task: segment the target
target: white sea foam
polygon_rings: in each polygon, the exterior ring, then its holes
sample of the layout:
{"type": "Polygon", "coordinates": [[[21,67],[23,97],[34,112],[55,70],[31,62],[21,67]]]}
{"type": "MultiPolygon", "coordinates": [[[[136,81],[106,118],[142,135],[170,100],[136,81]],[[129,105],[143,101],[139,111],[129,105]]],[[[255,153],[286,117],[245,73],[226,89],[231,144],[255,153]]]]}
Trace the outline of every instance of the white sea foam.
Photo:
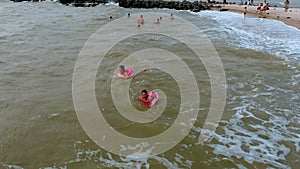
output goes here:
{"type": "Polygon", "coordinates": [[[49,119],[51,119],[59,116],[61,114],[56,112],[51,114],[50,114],[48,118],[49,119]]]}
{"type": "MultiPolygon", "coordinates": [[[[99,166],[116,168],[125,169],[150,169],[151,167],[149,160],[153,160],[165,167],[170,169],[191,168],[194,162],[187,159],[183,156],[178,153],[175,153],[174,160],[170,160],[162,155],[156,156],[148,156],[151,152],[151,150],[146,152],[141,151],[126,157],[121,157],[113,155],[109,153],[106,153],[99,149],[94,150],[81,148],[86,146],[86,141],[77,141],[74,146],[76,153],[76,158],[72,160],[65,162],[62,166],[56,165],[45,167],[40,168],[43,169],[56,169],[58,168],[63,169],[67,169],[69,165],[91,161],[95,163],[99,166]],[[141,155],[141,153],[148,155],[141,155]]],[[[128,149],[135,149],[141,146],[141,144],[130,148],[123,147],[124,151],[128,149]]],[[[142,146],[147,146],[143,142],[142,146]]]]}
{"type": "Polygon", "coordinates": [[[16,165],[6,164],[2,162],[0,162],[0,168],[3,167],[9,169],[25,169],[21,167],[16,165]]]}
{"type": "MultiPolygon", "coordinates": [[[[295,151],[299,152],[300,129],[299,126],[299,106],[296,105],[299,103],[299,97],[293,98],[298,100],[290,103],[288,99],[281,96],[295,92],[294,90],[289,90],[269,85],[262,81],[256,81],[251,79],[243,84],[237,83],[230,89],[235,92],[235,96],[229,99],[228,106],[234,104],[235,106],[231,109],[236,112],[231,119],[222,121],[222,125],[218,127],[218,132],[213,133],[209,141],[217,140],[217,142],[210,145],[214,150],[214,154],[222,155],[230,158],[234,157],[245,160],[246,162],[255,166],[255,163],[262,163],[277,168],[290,168],[290,166],[285,162],[290,152],[295,151]],[[281,108],[286,104],[277,104],[278,99],[289,104],[293,105],[286,108],[281,108]],[[236,105],[240,101],[240,106],[236,105]],[[247,87],[249,91],[245,90],[247,87]]],[[[229,79],[233,81],[237,79],[229,79]]]]}
{"type": "Polygon", "coordinates": [[[290,26],[284,24],[280,21],[263,19],[259,18],[248,18],[244,19],[244,15],[230,12],[222,12],[222,16],[219,11],[204,11],[196,14],[200,16],[217,21],[217,24],[212,28],[210,27],[204,30],[208,37],[214,39],[218,38],[219,40],[220,36],[228,41],[228,43],[234,47],[252,49],[258,51],[263,51],[294,62],[300,65],[300,30],[290,26]],[[221,35],[217,37],[214,36],[217,34],[221,35]]]}

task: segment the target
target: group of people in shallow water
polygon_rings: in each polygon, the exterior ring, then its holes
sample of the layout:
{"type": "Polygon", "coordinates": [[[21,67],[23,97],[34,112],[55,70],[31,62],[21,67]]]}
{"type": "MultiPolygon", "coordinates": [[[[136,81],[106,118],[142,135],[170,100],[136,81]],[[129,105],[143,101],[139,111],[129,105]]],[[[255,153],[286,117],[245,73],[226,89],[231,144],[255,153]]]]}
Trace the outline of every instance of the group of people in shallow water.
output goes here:
{"type": "MultiPolygon", "coordinates": [[[[263,3],[259,3],[256,11],[255,15],[259,14],[259,17],[264,17],[265,19],[266,15],[266,11],[269,10],[269,5],[270,7],[269,2],[268,4],[266,0],[264,0],[264,2],[263,3]]],[[[246,0],[245,4],[242,0],[240,5],[244,4],[246,5],[253,4],[253,1],[248,3],[246,0]]],[[[244,7],[244,17],[246,17],[247,13],[247,7],[244,7]]]]}
{"type": "MultiPolygon", "coordinates": [[[[264,0],[263,3],[259,3],[256,9],[255,15],[259,14],[258,15],[258,17],[261,18],[261,17],[266,18],[268,13],[267,12],[268,9],[269,11],[270,5],[271,4],[267,3],[267,0],[264,0]]],[[[289,0],[285,0],[284,5],[285,3],[285,10],[283,11],[287,12],[290,7],[290,2],[289,0]]],[[[253,2],[249,1],[251,2],[245,1],[244,3],[244,0],[241,0],[240,6],[241,5],[249,5],[253,5],[253,2]]],[[[244,9],[244,17],[246,17],[247,13],[247,7],[245,6],[244,9]]]]}
{"type": "MultiPolygon", "coordinates": [[[[145,19],[144,19],[143,15],[139,15],[141,16],[138,18],[137,24],[138,22],[138,27],[139,27],[145,23],[145,19]]],[[[161,17],[157,18],[157,20],[153,23],[156,24],[160,24],[162,20],[162,17],[161,17]]],[[[170,14],[170,19],[173,20],[174,20],[174,15],[172,14],[170,14]]],[[[130,17],[130,14],[127,15],[130,17]]]]}
{"type": "MultiPolygon", "coordinates": [[[[143,16],[144,15],[140,15],[140,17],[139,17],[137,22],[138,24],[138,28],[142,27],[140,26],[144,24],[145,24],[145,20],[143,16]]],[[[157,19],[154,23],[155,24],[160,24],[162,20],[162,16],[161,16],[158,18],[157,19]]],[[[174,20],[174,15],[172,14],[170,14],[170,19],[173,20],[174,20]]],[[[110,15],[109,19],[113,19],[112,15],[111,17],[110,15]]],[[[129,12],[128,15],[129,18],[131,16],[129,12]]]]}
{"type": "MultiPolygon", "coordinates": [[[[143,102],[144,105],[149,107],[154,105],[156,102],[158,98],[158,94],[156,92],[152,91],[148,91],[145,89],[143,89],[140,96],[138,98],[139,101],[143,102]]],[[[132,77],[134,74],[134,70],[131,68],[125,68],[124,64],[119,66],[118,76],[125,79],[132,77]]],[[[145,67],[144,71],[148,70],[145,67]]]]}
{"type": "MultiPolygon", "coordinates": [[[[266,17],[268,13],[265,11],[269,10],[270,6],[269,2],[268,4],[267,1],[268,0],[264,0],[263,3],[259,3],[257,7],[255,15],[259,14],[258,15],[258,17],[259,17],[262,18],[260,17],[266,18],[266,17]]],[[[287,12],[290,6],[290,4],[289,0],[285,0],[284,5],[285,3],[285,12],[287,12]]],[[[244,0],[241,0],[240,6],[241,5],[253,5],[253,1],[248,2],[247,0],[244,3],[244,0]]],[[[244,15],[246,18],[247,11],[247,7],[244,7],[244,15]]]]}
{"type": "MultiPolygon", "coordinates": [[[[143,89],[140,96],[138,98],[139,101],[143,102],[145,106],[153,106],[156,102],[158,99],[158,94],[154,91],[148,91],[145,89],[143,89]]],[[[132,77],[134,74],[134,70],[131,68],[125,68],[124,64],[119,66],[118,76],[125,79],[132,77]]],[[[139,27],[144,24],[145,24],[145,20],[143,16],[144,15],[140,15],[137,22],[139,27]]],[[[153,23],[156,24],[160,24],[162,20],[162,17],[160,17],[153,23]]],[[[172,14],[170,14],[170,19],[173,20],[174,20],[174,15],[172,14]]],[[[130,17],[130,13],[128,13],[128,17],[130,17]]],[[[148,70],[145,67],[144,71],[148,70]]],[[[112,19],[111,17],[110,19],[112,19]]]]}
{"type": "Polygon", "coordinates": [[[264,17],[265,19],[266,15],[266,11],[269,10],[270,5],[269,4],[269,3],[268,4],[266,0],[264,0],[264,2],[263,3],[259,3],[258,8],[257,6],[256,16],[258,14],[259,17],[264,17]]]}

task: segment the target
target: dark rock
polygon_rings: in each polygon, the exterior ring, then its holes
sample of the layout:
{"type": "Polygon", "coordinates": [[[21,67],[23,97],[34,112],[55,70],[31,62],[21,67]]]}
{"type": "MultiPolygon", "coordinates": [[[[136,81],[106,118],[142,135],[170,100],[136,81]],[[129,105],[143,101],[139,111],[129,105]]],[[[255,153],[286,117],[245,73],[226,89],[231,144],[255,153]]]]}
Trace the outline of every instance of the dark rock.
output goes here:
{"type": "MultiPolygon", "coordinates": [[[[211,8],[212,6],[207,2],[215,3],[219,3],[215,1],[210,1],[206,2],[198,1],[191,2],[184,0],[180,2],[181,1],[174,1],[154,0],[115,0],[113,1],[118,2],[120,7],[129,8],[164,8],[180,10],[190,10],[196,12],[198,12],[202,10],[206,10],[211,8]]],[[[65,5],[72,5],[76,7],[93,7],[102,4],[108,3],[108,0],[59,0],[59,2],[65,5]]],[[[41,0],[11,0],[15,2],[27,1],[31,1],[35,2],[41,0]]]]}
{"type": "Polygon", "coordinates": [[[17,2],[21,2],[25,1],[30,2],[32,0],[12,0],[10,1],[17,2]]]}
{"type": "Polygon", "coordinates": [[[119,5],[120,7],[129,8],[164,8],[180,10],[190,10],[196,12],[200,12],[198,11],[210,9],[209,3],[200,1],[190,2],[185,0],[180,2],[178,1],[167,1],[159,0],[155,1],[151,0],[119,0],[119,5]]]}
{"type": "Polygon", "coordinates": [[[223,9],[220,9],[220,11],[227,11],[229,10],[225,8],[221,8],[223,9]]]}

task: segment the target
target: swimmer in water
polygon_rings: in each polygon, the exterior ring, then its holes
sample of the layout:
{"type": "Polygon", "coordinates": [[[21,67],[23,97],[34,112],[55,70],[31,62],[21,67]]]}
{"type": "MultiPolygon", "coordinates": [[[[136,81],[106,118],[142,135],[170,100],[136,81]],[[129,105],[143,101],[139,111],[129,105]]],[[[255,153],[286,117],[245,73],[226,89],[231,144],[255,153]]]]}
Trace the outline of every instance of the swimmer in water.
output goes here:
{"type": "Polygon", "coordinates": [[[144,24],[145,20],[144,22],[144,19],[142,14],[138,20],[139,25],[140,24],[144,24]]]}
{"type": "Polygon", "coordinates": [[[150,93],[146,92],[148,91],[144,89],[143,91],[142,89],[141,96],[140,95],[138,99],[143,102],[147,104],[151,103],[152,99],[153,101],[153,96],[151,95],[148,94],[150,93]]]}
{"type": "Polygon", "coordinates": [[[172,13],[170,16],[171,21],[172,20],[174,20],[174,17],[172,13]]]}
{"type": "Polygon", "coordinates": [[[128,73],[125,68],[124,65],[120,65],[119,68],[119,73],[117,73],[123,75],[126,80],[129,76],[128,73]]]}
{"type": "Polygon", "coordinates": [[[160,24],[160,20],[159,17],[156,22],[153,23],[155,24],[160,24]]]}

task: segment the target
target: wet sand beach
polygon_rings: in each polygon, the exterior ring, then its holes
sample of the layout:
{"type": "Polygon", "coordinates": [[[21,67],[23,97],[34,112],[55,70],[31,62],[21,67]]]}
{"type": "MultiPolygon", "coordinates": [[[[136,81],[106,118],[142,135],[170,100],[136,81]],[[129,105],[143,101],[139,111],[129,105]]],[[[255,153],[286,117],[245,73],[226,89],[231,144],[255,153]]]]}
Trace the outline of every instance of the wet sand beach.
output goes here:
{"type": "MultiPolygon", "coordinates": [[[[300,29],[300,9],[298,8],[288,8],[290,9],[286,12],[285,13],[285,8],[274,7],[270,7],[269,10],[267,10],[265,19],[269,19],[278,20],[283,22],[288,25],[293,26],[299,29],[300,29]]],[[[247,17],[259,17],[259,15],[257,11],[257,6],[237,5],[229,4],[225,4],[227,5],[218,5],[219,7],[221,6],[221,8],[214,8],[214,10],[220,10],[220,9],[224,10],[228,9],[228,11],[244,14],[244,7],[247,7],[247,17]]]]}

